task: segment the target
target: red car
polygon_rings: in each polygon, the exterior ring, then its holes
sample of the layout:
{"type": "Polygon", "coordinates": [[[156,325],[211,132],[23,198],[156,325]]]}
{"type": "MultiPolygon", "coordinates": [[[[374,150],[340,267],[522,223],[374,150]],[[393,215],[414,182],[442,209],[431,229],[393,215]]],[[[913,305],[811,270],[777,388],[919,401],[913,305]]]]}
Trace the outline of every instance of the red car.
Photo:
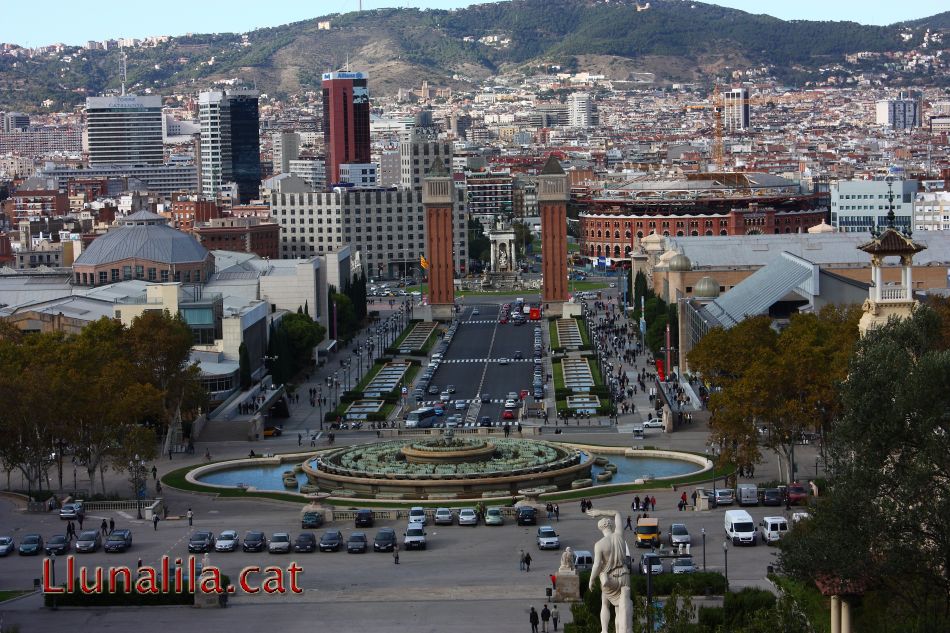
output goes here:
{"type": "Polygon", "coordinates": [[[525,389],[523,389],[522,391],[521,389],[519,396],[522,401],[527,399],[528,395],[529,395],[529,391],[525,389]]]}
{"type": "Polygon", "coordinates": [[[808,505],[808,491],[806,487],[800,483],[796,482],[789,485],[787,490],[788,500],[790,505],[808,505]]]}
{"type": "Polygon", "coordinates": [[[505,409],[502,415],[502,418],[506,420],[513,420],[517,417],[515,415],[515,411],[511,409],[505,409]]]}
{"type": "Polygon", "coordinates": [[[502,316],[499,322],[501,324],[506,324],[508,323],[508,319],[506,316],[502,316]]]}

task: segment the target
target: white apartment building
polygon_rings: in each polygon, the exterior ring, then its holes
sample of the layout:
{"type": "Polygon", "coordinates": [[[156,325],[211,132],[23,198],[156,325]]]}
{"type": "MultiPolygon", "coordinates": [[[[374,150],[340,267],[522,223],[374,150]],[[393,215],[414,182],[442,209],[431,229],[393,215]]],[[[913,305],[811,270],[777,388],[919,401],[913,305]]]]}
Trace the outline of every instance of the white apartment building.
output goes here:
{"type": "Polygon", "coordinates": [[[725,129],[730,131],[745,130],[750,127],[750,114],[749,91],[745,88],[735,88],[723,93],[723,124],[725,129]]]}
{"type": "Polygon", "coordinates": [[[917,193],[914,204],[914,231],[945,231],[950,230],[950,192],[917,193]]]}
{"type": "Polygon", "coordinates": [[[289,170],[285,172],[303,179],[313,190],[324,190],[326,187],[326,177],[325,160],[312,158],[309,159],[288,160],[289,170]]]}
{"type": "MultiPolygon", "coordinates": [[[[418,269],[421,255],[425,254],[426,226],[421,189],[390,190],[337,188],[330,192],[303,192],[283,193],[280,182],[269,198],[272,216],[281,226],[281,257],[287,259],[321,255],[348,245],[360,254],[360,260],[371,276],[396,277],[418,269]]],[[[456,270],[462,271],[467,261],[467,213],[462,189],[455,189],[454,256],[456,270]]]]}
{"type": "Polygon", "coordinates": [[[581,128],[586,128],[592,126],[592,112],[593,110],[591,97],[589,93],[578,92],[570,95],[568,99],[568,123],[570,127],[581,128]]]}
{"type": "Polygon", "coordinates": [[[918,181],[894,179],[890,183],[884,179],[877,180],[841,180],[830,183],[831,207],[831,225],[843,232],[869,232],[876,227],[882,228],[887,226],[887,217],[890,204],[889,196],[892,191],[895,217],[895,226],[908,229],[912,226],[914,214],[914,199],[917,193],[918,181]]]}

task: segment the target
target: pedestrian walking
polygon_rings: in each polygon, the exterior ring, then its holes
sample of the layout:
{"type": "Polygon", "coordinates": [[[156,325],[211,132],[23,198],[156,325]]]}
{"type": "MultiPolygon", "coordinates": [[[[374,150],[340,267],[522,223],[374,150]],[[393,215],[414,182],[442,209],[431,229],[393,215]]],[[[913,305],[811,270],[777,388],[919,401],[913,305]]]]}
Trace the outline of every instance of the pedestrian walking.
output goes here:
{"type": "Polygon", "coordinates": [[[530,553],[525,553],[525,557],[524,561],[525,565],[525,570],[526,572],[530,572],[530,566],[532,558],[531,557],[530,553]]]}
{"type": "Polygon", "coordinates": [[[551,613],[546,604],[545,604],[542,609],[540,614],[541,618],[541,629],[542,633],[547,633],[547,626],[551,616],[551,613]]]}
{"type": "Polygon", "coordinates": [[[688,504],[688,498],[686,493],[685,491],[681,494],[680,501],[680,511],[683,511],[688,504]]]}
{"type": "Polygon", "coordinates": [[[66,535],[68,540],[71,541],[74,535],[75,535],[74,528],[72,521],[68,521],[66,528],[66,535]]]}
{"type": "Polygon", "coordinates": [[[633,504],[633,508],[636,512],[640,510],[640,505],[641,501],[639,496],[637,495],[634,500],[632,506],[633,504]]]}
{"type": "Polygon", "coordinates": [[[151,472],[153,477],[153,481],[156,480],[157,480],[157,468],[154,464],[151,470],[151,472]]]}
{"type": "MultiPolygon", "coordinates": [[[[77,520],[79,525],[79,530],[82,531],[83,527],[84,517],[82,514],[78,514],[77,520]]],[[[75,534],[75,529],[74,532],[75,534]]]]}
{"type": "Polygon", "coordinates": [[[551,614],[551,618],[553,627],[553,631],[558,631],[558,627],[560,616],[557,605],[554,605],[551,614]]]}
{"type": "Polygon", "coordinates": [[[188,525],[191,527],[193,524],[193,517],[194,515],[192,510],[189,506],[187,513],[188,525]]]}
{"type": "Polygon", "coordinates": [[[394,543],[393,552],[394,564],[398,565],[399,563],[399,548],[398,543],[394,543]]]}
{"type": "Polygon", "coordinates": [[[656,509],[656,500],[655,496],[652,496],[650,499],[650,503],[652,507],[652,510],[655,511],[656,509]]]}
{"type": "Polygon", "coordinates": [[[633,531],[632,520],[632,516],[628,515],[624,529],[624,531],[629,530],[633,531]]]}
{"type": "Polygon", "coordinates": [[[526,555],[523,549],[521,551],[520,549],[519,566],[519,570],[524,572],[525,568],[525,563],[526,555]]]}
{"type": "Polygon", "coordinates": [[[530,608],[529,621],[531,625],[531,629],[532,633],[538,633],[539,616],[537,612],[533,606],[530,608]]]}
{"type": "Polygon", "coordinates": [[[153,520],[152,518],[153,526],[153,531],[157,531],[157,526],[159,522],[160,519],[158,514],[156,513],[157,514],[153,514],[153,520]]]}
{"type": "Polygon", "coordinates": [[[552,586],[552,591],[556,591],[556,575],[553,574],[549,576],[552,586]]]}
{"type": "Polygon", "coordinates": [[[554,504],[554,514],[556,522],[559,522],[559,506],[558,504],[554,504]]]}
{"type": "Polygon", "coordinates": [[[108,524],[105,518],[103,518],[100,527],[101,534],[102,533],[105,537],[108,533],[108,524]]]}
{"type": "Polygon", "coordinates": [[[156,481],[155,486],[156,491],[156,495],[161,495],[162,493],[162,488],[161,483],[160,481],[156,481]]]}
{"type": "Polygon", "coordinates": [[[302,446],[302,434],[300,433],[298,433],[298,447],[302,446]]]}
{"type": "Polygon", "coordinates": [[[109,522],[109,534],[113,534],[115,527],[115,523],[114,519],[110,517],[109,522]]]}

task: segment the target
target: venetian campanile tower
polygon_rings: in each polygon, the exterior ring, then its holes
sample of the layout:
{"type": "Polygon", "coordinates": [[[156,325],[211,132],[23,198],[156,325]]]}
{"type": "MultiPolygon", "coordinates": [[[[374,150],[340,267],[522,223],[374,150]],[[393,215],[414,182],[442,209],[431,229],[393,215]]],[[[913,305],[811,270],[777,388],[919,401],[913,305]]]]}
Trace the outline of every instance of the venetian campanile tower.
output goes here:
{"type": "Polygon", "coordinates": [[[423,181],[423,203],[426,221],[426,257],[428,261],[428,294],[432,320],[451,320],[454,316],[453,223],[453,201],[454,185],[452,177],[446,169],[441,159],[436,159],[423,181]]]}
{"type": "Polygon", "coordinates": [[[543,277],[542,296],[546,316],[561,316],[563,311],[563,303],[568,300],[567,274],[567,203],[568,199],[567,176],[556,157],[551,155],[538,177],[538,197],[541,220],[542,266],[543,277]]]}

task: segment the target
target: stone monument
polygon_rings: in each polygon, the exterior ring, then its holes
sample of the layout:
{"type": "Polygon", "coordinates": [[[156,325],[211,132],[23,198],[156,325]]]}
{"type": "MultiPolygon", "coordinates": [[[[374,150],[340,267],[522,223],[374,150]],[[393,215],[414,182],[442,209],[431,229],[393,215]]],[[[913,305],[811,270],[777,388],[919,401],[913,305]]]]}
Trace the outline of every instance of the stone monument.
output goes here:
{"type": "Polygon", "coordinates": [[[623,538],[623,527],[622,518],[619,512],[591,509],[586,514],[592,517],[602,517],[597,524],[604,536],[594,545],[594,559],[589,588],[593,589],[595,578],[600,579],[602,600],[600,617],[602,633],[608,633],[612,605],[615,610],[615,633],[632,633],[632,606],[629,570],[625,561],[627,546],[623,538]]]}
{"type": "Polygon", "coordinates": [[[574,550],[570,547],[566,547],[561,557],[560,566],[556,574],[556,588],[554,596],[555,602],[568,602],[580,600],[580,593],[579,578],[576,572],[574,561],[574,550]]]}

